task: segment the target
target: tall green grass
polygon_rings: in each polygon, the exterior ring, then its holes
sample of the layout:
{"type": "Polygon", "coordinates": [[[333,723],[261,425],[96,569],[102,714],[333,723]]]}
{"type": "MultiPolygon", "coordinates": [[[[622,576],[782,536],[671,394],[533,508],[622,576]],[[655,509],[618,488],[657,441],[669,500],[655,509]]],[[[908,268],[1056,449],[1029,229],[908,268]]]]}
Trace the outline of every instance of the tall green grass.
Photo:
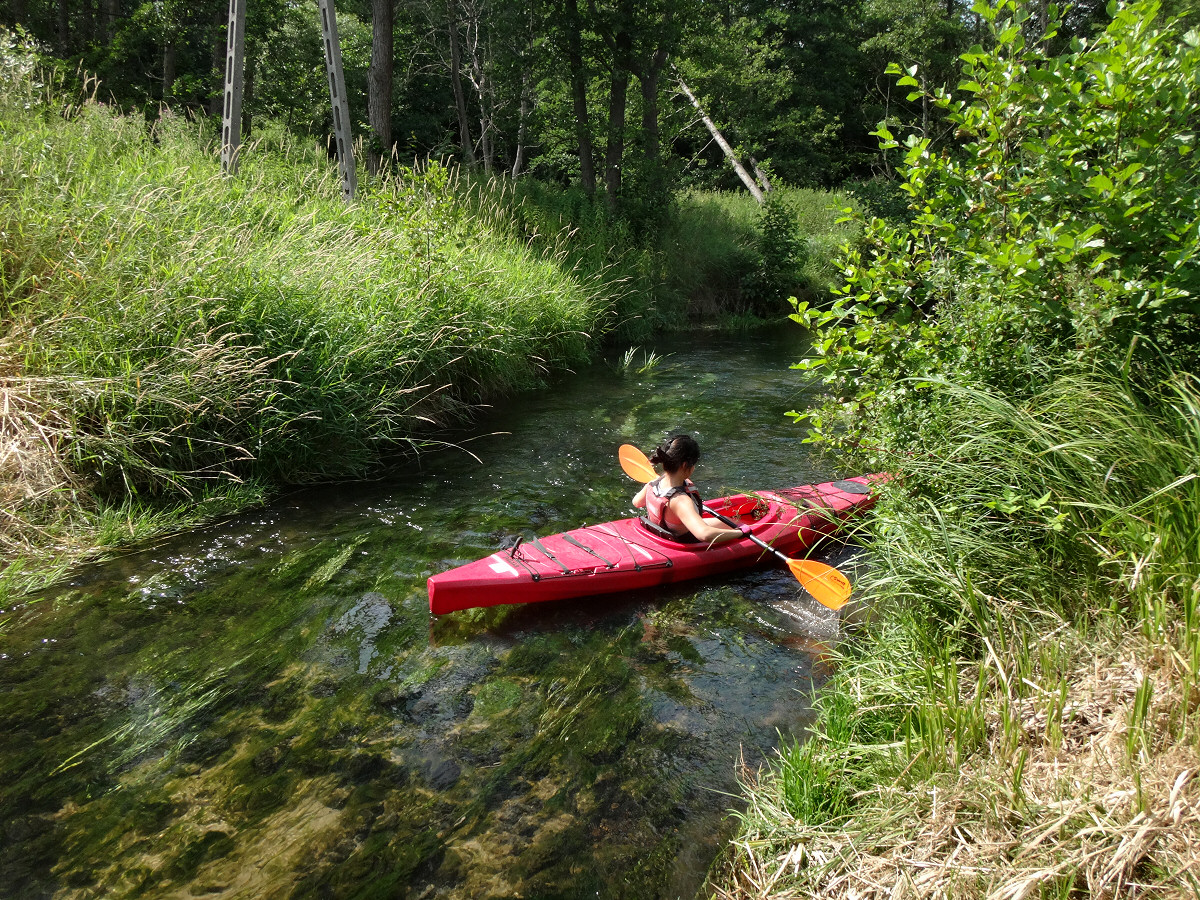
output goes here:
{"type": "MultiPolygon", "coordinates": [[[[186,522],[189,511],[241,504],[279,484],[364,477],[395,452],[435,446],[449,428],[493,398],[542,385],[549,373],[583,363],[606,333],[642,342],[658,331],[744,311],[744,280],[761,261],[758,211],[728,196],[687,195],[638,225],[611,214],[598,199],[530,181],[476,181],[432,162],[363,181],[358,199],[347,206],[325,150],[268,124],[243,151],[237,177],[221,174],[212,126],[164,112],[156,121],[120,114],[94,101],[95,82],[72,86],[40,67],[32,50],[7,33],[0,40],[0,388],[3,392],[0,546],[13,558],[23,545],[86,547],[88,541],[144,534],[142,522],[186,522]],[[79,525],[78,541],[64,537],[79,525]]],[[[828,196],[789,191],[787,200],[818,229],[831,228],[828,196]]]]}
{"type": "MultiPolygon", "coordinates": [[[[802,275],[801,293],[809,297],[825,296],[842,275],[836,263],[840,248],[860,236],[860,226],[848,220],[845,210],[862,208],[862,203],[848,192],[778,186],[772,193],[785,207],[793,220],[797,237],[806,247],[802,275]]],[[[749,194],[742,192],[689,193],[691,201],[708,209],[707,216],[731,223],[726,228],[739,236],[739,241],[752,255],[761,229],[762,207],[749,194]]],[[[715,239],[721,240],[715,231],[695,231],[697,246],[702,247],[715,239]]],[[[726,254],[719,252],[703,252],[701,257],[719,260],[726,254]]]]}
{"type": "Polygon", "coordinates": [[[1187,800],[1200,754],[1200,622],[1200,384],[1183,374],[1147,392],[1117,377],[1070,372],[1026,403],[943,381],[919,385],[940,395],[939,444],[887,462],[905,479],[892,485],[871,523],[874,572],[857,586],[873,600],[872,620],[858,639],[842,646],[839,674],[820,699],[822,718],[813,740],[784,749],[776,772],[751,786],[738,853],[720,896],[772,896],[790,891],[849,897],[919,859],[924,893],[946,891],[962,897],[1037,895],[1074,883],[1098,892],[1136,885],[1165,895],[1198,882],[1183,878],[1200,825],[1187,800]],[[766,891],[755,873],[780,870],[779,858],[805,858],[766,891]]]}
{"type": "Polygon", "coordinates": [[[800,245],[801,267],[792,281],[774,286],[770,297],[754,297],[753,283],[762,269],[771,267],[774,248],[764,238],[764,209],[747,193],[689,191],[679,194],[656,215],[636,221],[613,215],[600,197],[590,197],[579,188],[563,188],[531,180],[517,182],[473,181],[468,192],[473,210],[532,245],[560,254],[581,276],[601,271],[613,289],[616,333],[625,340],[644,340],[657,331],[720,323],[758,311],[778,319],[790,310],[785,301],[790,293],[810,297],[826,291],[838,274],[833,261],[839,248],[856,237],[860,227],[843,220],[844,210],[859,204],[850,194],[780,187],[772,195],[784,208],[791,240],[800,245]]]}
{"type": "MultiPolygon", "coordinates": [[[[241,483],[305,482],[362,476],[378,468],[387,453],[435,444],[440,432],[492,398],[541,385],[548,373],[584,362],[614,318],[614,293],[600,265],[581,278],[555,243],[531,248],[462,203],[451,173],[436,165],[401,172],[364,188],[357,202],[345,205],[325,154],[281,132],[262,133],[244,152],[237,178],[224,177],[205,127],[168,114],[155,122],[121,115],[83,96],[74,102],[35,67],[12,63],[0,84],[0,369],[5,414],[5,535],[58,532],[73,510],[121,506],[132,496],[169,506],[241,483]]],[[[21,56],[10,42],[5,59],[21,56]]]]}

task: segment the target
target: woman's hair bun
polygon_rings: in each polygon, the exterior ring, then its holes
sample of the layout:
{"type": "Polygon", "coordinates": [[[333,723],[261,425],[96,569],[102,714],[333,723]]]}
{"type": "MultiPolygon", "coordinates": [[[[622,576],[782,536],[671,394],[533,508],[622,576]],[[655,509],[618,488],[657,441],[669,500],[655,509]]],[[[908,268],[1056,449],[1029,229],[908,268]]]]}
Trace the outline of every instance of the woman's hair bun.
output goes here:
{"type": "Polygon", "coordinates": [[[669,437],[655,450],[650,457],[651,463],[663,465],[667,472],[673,473],[686,464],[694,465],[698,462],[700,454],[698,443],[689,435],[677,434],[669,437]]]}

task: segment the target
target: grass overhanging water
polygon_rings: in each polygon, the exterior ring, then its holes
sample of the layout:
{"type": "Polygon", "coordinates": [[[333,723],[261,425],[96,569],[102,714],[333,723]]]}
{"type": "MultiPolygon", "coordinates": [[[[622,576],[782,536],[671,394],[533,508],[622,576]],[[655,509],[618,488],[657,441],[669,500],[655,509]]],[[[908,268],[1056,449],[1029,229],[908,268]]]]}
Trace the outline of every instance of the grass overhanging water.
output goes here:
{"type": "Polygon", "coordinates": [[[879,895],[901,885],[907,896],[1002,897],[1139,894],[1194,896],[1200,884],[1192,870],[1200,823],[1195,780],[1200,764],[1200,625],[1195,617],[1200,590],[1197,513],[1200,508],[1200,391],[1193,378],[1179,377],[1148,399],[1116,379],[1067,377],[1021,407],[991,393],[940,382],[955,429],[940,455],[895,459],[910,480],[935,484],[954,504],[940,508],[895,495],[874,513],[876,569],[859,587],[877,599],[872,623],[860,640],[842,648],[837,681],[821,699],[821,722],[813,739],[784,751],[777,770],[751,787],[733,871],[720,896],[779,896],[798,890],[838,897],[879,895]]]}
{"type": "MultiPolygon", "coordinates": [[[[822,719],[811,740],[786,750],[771,771],[746,775],[749,807],[717,893],[721,898],[813,896],[855,898],[1197,897],[1196,847],[1200,845],[1200,634],[1200,392],[1196,378],[1197,193],[1192,159],[1200,36],[1162,18],[1159,3],[1137,0],[1108,7],[1113,21],[1090,39],[1055,48],[1056,12],[1041,22],[1023,4],[1003,0],[973,7],[989,34],[961,60],[968,81],[924,95],[964,142],[955,152],[932,152],[926,134],[904,139],[880,128],[883,146],[904,151],[903,186],[912,199],[908,223],[870,221],[863,241],[842,260],[845,281],[830,309],[797,308],[797,318],[816,326],[813,355],[798,367],[824,374],[829,402],[806,414],[811,436],[898,474],[869,524],[875,572],[858,586],[874,603],[860,639],[840,646],[838,677],[821,699],[822,719]]],[[[924,93],[914,71],[896,70],[900,84],[924,93]]]]}

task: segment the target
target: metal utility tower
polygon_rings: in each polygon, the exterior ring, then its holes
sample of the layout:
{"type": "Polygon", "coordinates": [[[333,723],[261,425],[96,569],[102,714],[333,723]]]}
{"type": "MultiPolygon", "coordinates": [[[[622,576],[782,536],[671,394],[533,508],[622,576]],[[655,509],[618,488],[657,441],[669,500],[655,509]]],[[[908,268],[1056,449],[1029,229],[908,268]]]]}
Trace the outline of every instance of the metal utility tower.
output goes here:
{"type": "MultiPolygon", "coordinates": [[[[349,201],[354,198],[357,186],[356,172],[343,68],[333,0],[318,0],[332,110],[334,133],[344,200],[349,201]]],[[[223,112],[221,160],[224,171],[230,175],[236,174],[241,140],[241,112],[244,78],[245,21],[247,0],[230,0],[223,112]]]]}

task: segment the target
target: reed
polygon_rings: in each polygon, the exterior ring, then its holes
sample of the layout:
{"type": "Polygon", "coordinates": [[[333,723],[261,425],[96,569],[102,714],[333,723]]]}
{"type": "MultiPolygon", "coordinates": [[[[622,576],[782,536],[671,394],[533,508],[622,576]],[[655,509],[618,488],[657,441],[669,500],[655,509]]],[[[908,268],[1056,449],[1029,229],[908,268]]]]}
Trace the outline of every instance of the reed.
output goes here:
{"type": "MultiPolygon", "coordinates": [[[[560,241],[532,247],[513,239],[511,226],[471,212],[451,171],[434,164],[366,184],[357,203],[344,204],[332,169],[319,151],[280,131],[264,131],[245,149],[237,178],[225,178],[203,127],[165,112],[157,122],[121,115],[86,97],[70,100],[34,66],[5,65],[0,96],[0,391],[4,517],[0,537],[7,559],[39,547],[68,552],[113,534],[103,523],[122,509],[136,535],[129,499],[153,521],[169,510],[222,496],[234,507],[268,485],[360,477],[380,468],[391,454],[436,445],[443,431],[495,397],[542,385],[547,374],[586,361],[614,316],[612,285],[599,266],[584,278],[567,263],[560,241]]],[[[2,56],[16,59],[21,50],[9,42],[2,56]]]]}
{"type": "Polygon", "coordinates": [[[921,387],[940,393],[938,435],[918,453],[889,461],[906,479],[890,491],[874,519],[875,570],[859,588],[878,599],[872,623],[859,639],[842,645],[838,680],[820,697],[821,721],[809,743],[785,749],[774,770],[745,774],[749,801],[738,840],[716,891],[718,897],[999,897],[1090,895],[1194,896],[1200,882],[1192,872],[1200,837],[1196,774],[1200,767],[1200,731],[1195,716],[1200,649],[1195,610],[1200,588],[1200,440],[1197,383],[1180,374],[1151,392],[1118,377],[1069,372],[1020,405],[994,393],[934,380],[921,387]]]}

